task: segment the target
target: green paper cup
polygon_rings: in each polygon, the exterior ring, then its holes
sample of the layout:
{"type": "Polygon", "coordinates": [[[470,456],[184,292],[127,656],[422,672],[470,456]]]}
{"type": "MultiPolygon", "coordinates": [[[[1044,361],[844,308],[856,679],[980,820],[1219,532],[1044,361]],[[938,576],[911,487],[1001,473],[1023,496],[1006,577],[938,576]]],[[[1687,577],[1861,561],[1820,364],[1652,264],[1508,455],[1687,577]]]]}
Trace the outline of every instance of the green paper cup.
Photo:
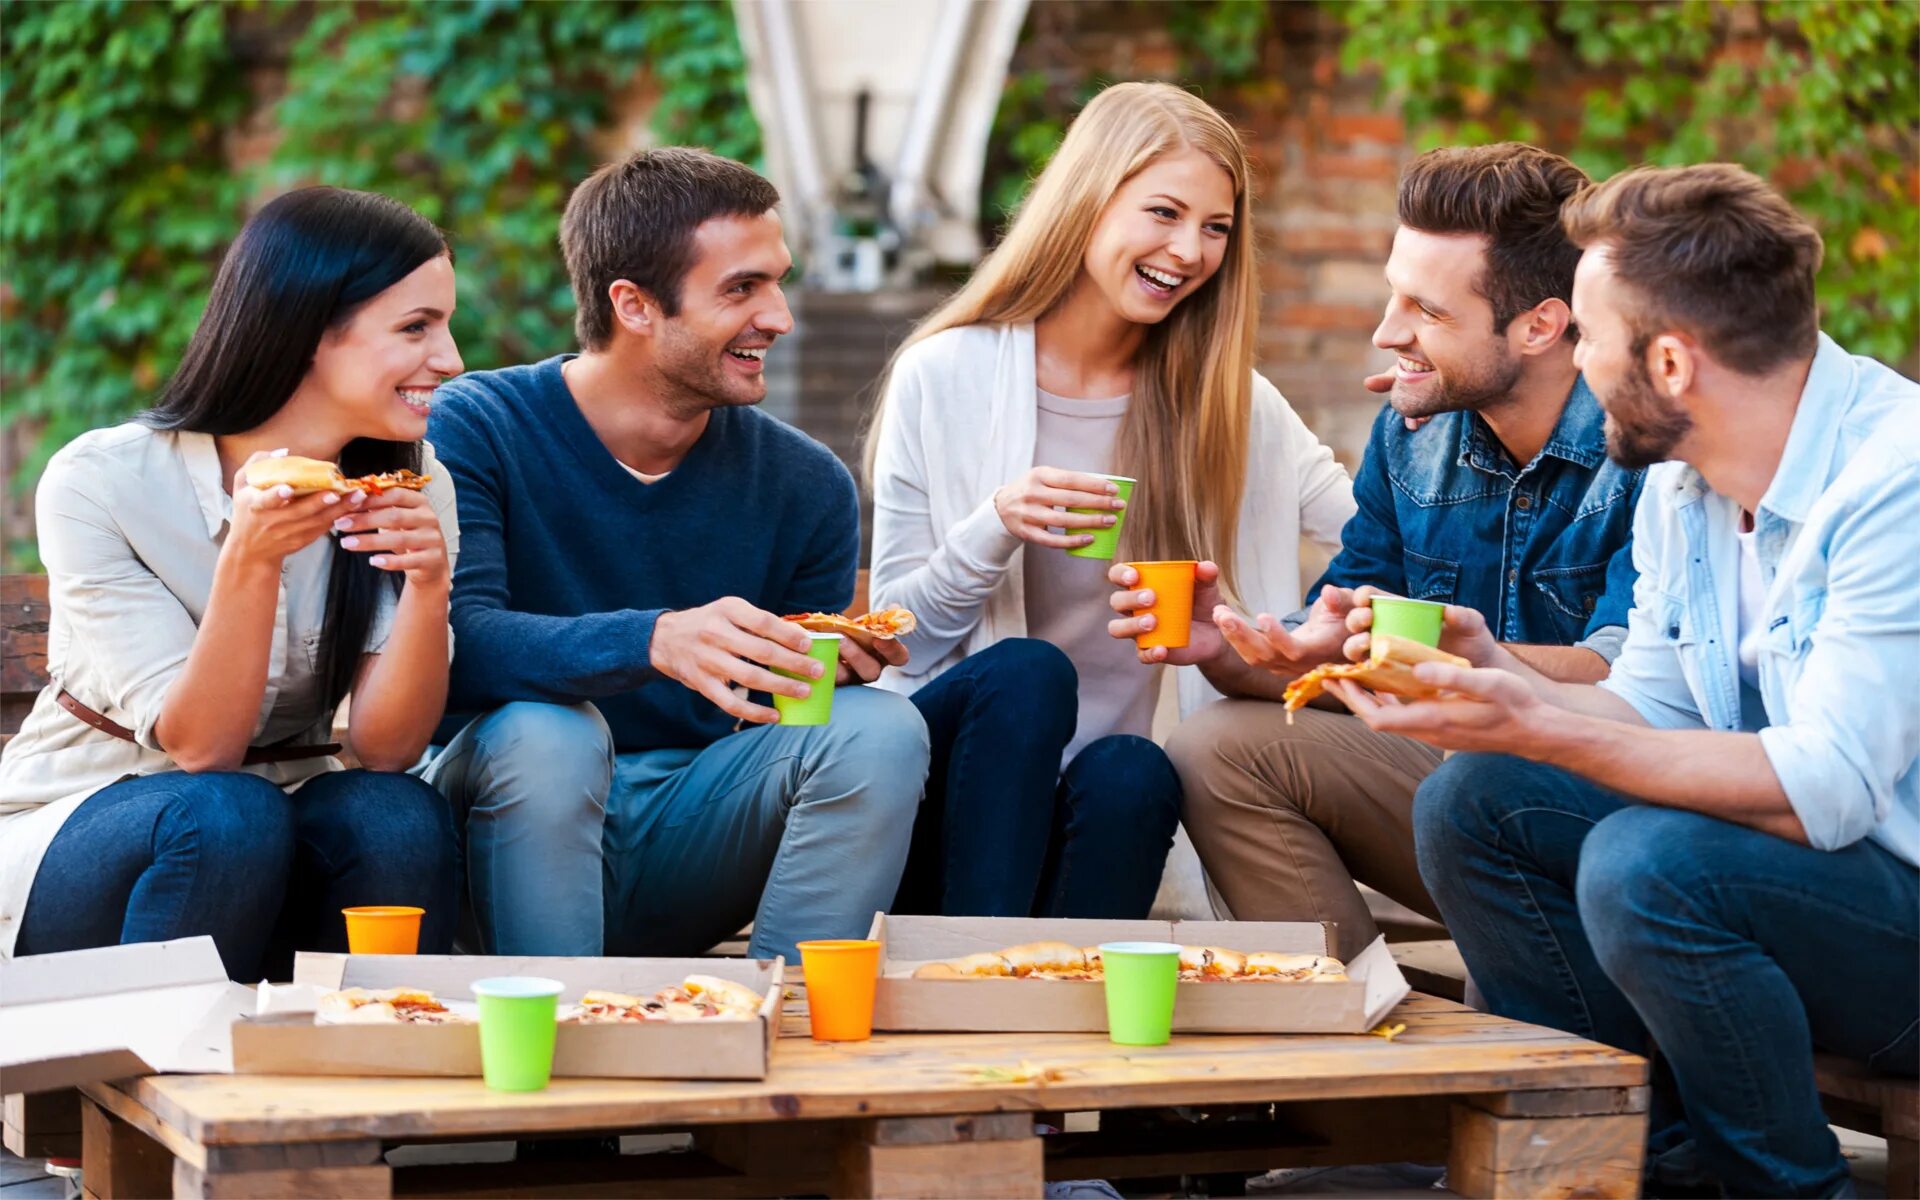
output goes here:
{"type": "MultiPolygon", "coordinates": [[[[1070,513],[1105,515],[1110,513],[1118,518],[1112,527],[1104,529],[1075,529],[1066,531],[1073,534],[1090,533],[1094,539],[1090,545],[1065,551],[1070,556],[1093,559],[1110,560],[1116,557],[1119,539],[1128,509],[1122,509],[1115,513],[1111,510],[1088,508],[1068,508],[1070,513]]],[[[1101,476],[1117,485],[1119,498],[1130,505],[1136,479],[1112,475],[1101,476]]]]}
{"type": "Polygon", "coordinates": [[[550,1078],[556,1040],[558,998],[565,985],[556,980],[536,977],[494,977],[473,982],[470,987],[478,1002],[483,1073],[488,1088],[512,1092],[530,1092],[547,1088],[550,1078]]]}
{"type": "Polygon", "coordinates": [[[1152,942],[1113,942],[1099,946],[1104,968],[1104,983],[1111,1041],[1116,1044],[1147,1046],[1166,1044],[1170,1039],[1178,980],[1180,947],[1176,944],[1152,942]]]}
{"type": "Polygon", "coordinates": [[[1432,601],[1376,596],[1369,601],[1373,612],[1372,634],[1398,637],[1430,647],[1438,647],[1443,625],[1444,604],[1432,601]]]}
{"type": "MultiPolygon", "coordinates": [[[[810,632],[812,643],[808,655],[825,666],[820,680],[804,680],[812,685],[810,697],[802,700],[775,694],[773,698],[774,707],[780,714],[779,725],[816,726],[829,724],[842,634],[810,632]]],[[[800,675],[776,669],[774,673],[792,679],[804,679],[800,675]]]]}

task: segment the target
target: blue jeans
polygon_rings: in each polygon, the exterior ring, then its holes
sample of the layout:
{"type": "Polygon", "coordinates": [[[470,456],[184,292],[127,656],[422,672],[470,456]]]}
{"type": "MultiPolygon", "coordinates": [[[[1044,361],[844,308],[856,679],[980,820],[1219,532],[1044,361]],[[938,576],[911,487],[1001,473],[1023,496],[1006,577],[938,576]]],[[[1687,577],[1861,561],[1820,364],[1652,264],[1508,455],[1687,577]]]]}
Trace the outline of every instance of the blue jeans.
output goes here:
{"type": "Polygon", "coordinates": [[[1681,1150],[1690,1136],[1699,1162],[1732,1195],[1807,1196],[1850,1194],[1849,1172],[1819,1106],[1811,1058],[1816,1046],[1909,1077],[1920,1070],[1920,872],[1868,840],[1828,853],[1700,814],[1642,804],[1561,770],[1502,755],[1461,753],[1447,760],[1417,791],[1415,811],[1416,848],[1423,876],[1489,1005],[1501,1015],[1565,1030],[1637,1053],[1659,1052],[1651,1151],[1681,1150]]]}
{"type": "Polygon", "coordinates": [[[1180,782],[1166,753],[1148,738],[1112,735],[1088,743],[1061,772],[1060,760],[1076,729],[1078,676],[1066,655],[1047,641],[1005,639],[954,666],[911,696],[927,723],[933,749],[925,800],[920,809],[897,911],[949,915],[1130,919],[1147,917],[1178,825],[1180,782]]]}
{"type": "Polygon", "coordinates": [[[210,934],[232,978],[245,982],[289,978],[295,949],[345,951],[344,907],[374,903],[425,907],[419,947],[423,953],[445,953],[450,948],[458,901],[453,831],[443,802],[433,791],[405,774],[353,770],[317,775],[290,795],[258,776],[239,772],[167,773],[124,779],[93,794],[61,825],[36,873],[15,949],[25,955],[210,934]]]}
{"type": "Polygon", "coordinates": [[[837,688],[831,724],[815,727],[754,726],[698,749],[615,754],[607,725],[595,707],[516,702],[474,719],[425,768],[426,776],[450,799],[465,843],[470,898],[483,951],[508,955],[679,955],[700,953],[754,922],[749,954],[795,958],[799,939],[862,937],[896,891],[926,773],[927,737],[924,724],[906,699],[868,687],[837,688]]]}

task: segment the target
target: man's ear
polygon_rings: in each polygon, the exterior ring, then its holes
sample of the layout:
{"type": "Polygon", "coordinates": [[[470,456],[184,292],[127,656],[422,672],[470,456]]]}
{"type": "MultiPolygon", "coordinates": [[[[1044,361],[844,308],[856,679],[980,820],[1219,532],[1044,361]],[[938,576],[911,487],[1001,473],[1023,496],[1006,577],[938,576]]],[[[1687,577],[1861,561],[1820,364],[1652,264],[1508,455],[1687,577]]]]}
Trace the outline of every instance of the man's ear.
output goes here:
{"type": "Polygon", "coordinates": [[[640,336],[651,336],[662,315],[661,308],[652,295],[629,280],[619,279],[610,284],[608,291],[614,321],[628,332],[640,336]]]}
{"type": "Polygon", "coordinates": [[[1700,366],[1698,346],[1684,335],[1669,333],[1654,338],[1648,346],[1646,368],[1655,388],[1671,401],[1678,401],[1689,391],[1700,366]]]}
{"type": "Polygon", "coordinates": [[[1560,344],[1572,323],[1571,310],[1565,302],[1557,298],[1550,298],[1516,317],[1514,327],[1519,333],[1518,353],[1524,356],[1542,354],[1560,344]]]}

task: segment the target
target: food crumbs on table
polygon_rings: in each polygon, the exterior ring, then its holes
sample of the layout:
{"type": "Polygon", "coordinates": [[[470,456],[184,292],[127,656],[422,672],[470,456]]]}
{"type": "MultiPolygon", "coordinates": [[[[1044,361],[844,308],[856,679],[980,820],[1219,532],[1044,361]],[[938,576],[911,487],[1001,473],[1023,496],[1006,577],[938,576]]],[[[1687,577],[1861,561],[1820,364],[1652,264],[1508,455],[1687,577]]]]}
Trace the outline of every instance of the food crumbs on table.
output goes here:
{"type": "Polygon", "coordinates": [[[1038,1083],[1042,1084],[1063,1081],[1068,1073],[1058,1068],[1044,1068],[1024,1059],[1016,1067],[994,1066],[969,1066],[960,1068],[969,1074],[974,1082],[999,1083],[1038,1083]]]}
{"type": "Polygon", "coordinates": [[[1380,1037],[1386,1040],[1391,1041],[1408,1027],[1403,1023],[1386,1024],[1384,1023],[1369,1031],[1369,1035],[1380,1037]]]}

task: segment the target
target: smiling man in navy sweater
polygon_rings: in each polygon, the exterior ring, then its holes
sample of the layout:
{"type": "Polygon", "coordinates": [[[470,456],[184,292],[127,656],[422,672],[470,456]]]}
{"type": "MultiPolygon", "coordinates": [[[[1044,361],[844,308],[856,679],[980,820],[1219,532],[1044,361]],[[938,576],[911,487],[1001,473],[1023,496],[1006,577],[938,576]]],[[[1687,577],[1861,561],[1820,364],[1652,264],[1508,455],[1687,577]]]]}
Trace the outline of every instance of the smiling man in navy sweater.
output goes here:
{"type": "MultiPolygon", "coordinates": [[[[457,646],[444,746],[425,773],[452,801],[464,841],[471,899],[484,950],[504,954],[696,954],[754,920],[751,954],[793,956],[799,939],[860,936],[897,890],[928,762],[926,727],[908,700],[874,688],[839,689],[830,725],[786,728],[744,692],[804,695],[807,687],[768,668],[813,672],[806,633],[775,614],[843,608],[853,598],[859,542],[856,492],[850,474],[826,448],[754,407],[766,396],[762,358],[793,322],[779,284],[790,268],[772,185],[741,163],[677,147],[643,153],[604,168],[579,186],[568,203],[560,236],[578,307],[580,354],[461,377],[439,390],[429,436],[456,481],[462,539],[451,616],[457,646]]],[[[884,664],[847,641],[839,682],[870,682],[884,664]]]]}

